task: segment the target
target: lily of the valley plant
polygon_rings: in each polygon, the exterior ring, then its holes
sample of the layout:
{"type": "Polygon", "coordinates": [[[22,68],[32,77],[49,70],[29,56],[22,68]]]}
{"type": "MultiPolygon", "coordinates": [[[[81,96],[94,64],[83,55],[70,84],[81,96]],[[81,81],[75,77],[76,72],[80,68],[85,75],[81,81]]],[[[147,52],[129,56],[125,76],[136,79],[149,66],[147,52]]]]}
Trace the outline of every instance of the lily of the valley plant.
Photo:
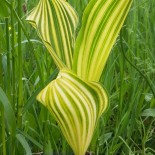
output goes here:
{"type": "Polygon", "coordinates": [[[59,125],[64,136],[76,155],[84,155],[91,141],[94,130],[101,115],[104,113],[108,106],[108,96],[103,86],[98,82],[100,78],[110,52],[120,30],[126,17],[132,2],[132,0],[91,0],[85,10],[82,19],[82,26],[76,39],[75,36],[75,31],[78,24],[78,18],[77,14],[70,4],[64,0],[40,0],[38,5],[32,10],[27,19],[37,31],[44,44],[50,53],[60,71],[56,79],[50,82],[39,94],[37,98],[43,105],[47,107],[50,112],[55,118],[59,125]]]}

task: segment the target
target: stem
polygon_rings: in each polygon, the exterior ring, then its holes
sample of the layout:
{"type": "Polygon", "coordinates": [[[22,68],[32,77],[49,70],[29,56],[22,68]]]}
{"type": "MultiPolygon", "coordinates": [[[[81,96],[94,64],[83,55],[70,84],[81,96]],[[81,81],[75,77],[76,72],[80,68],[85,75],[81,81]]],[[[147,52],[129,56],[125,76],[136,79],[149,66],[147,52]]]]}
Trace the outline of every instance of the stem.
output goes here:
{"type": "MultiPolygon", "coordinates": [[[[23,56],[21,48],[21,26],[19,22],[18,23],[18,66],[19,68],[18,73],[19,71],[18,80],[19,84],[17,85],[19,85],[18,90],[18,108],[17,106],[18,110],[18,118],[17,122],[18,128],[22,128],[22,116],[23,100],[23,89],[22,74],[23,67],[22,62],[22,58],[23,56]]],[[[18,0],[18,15],[20,19],[22,15],[21,8],[21,0],[18,0]]]]}
{"type": "Polygon", "coordinates": [[[11,77],[10,72],[11,74],[10,69],[11,71],[10,66],[10,45],[9,30],[9,19],[7,18],[5,19],[6,25],[6,41],[7,55],[7,79],[9,82],[7,84],[7,95],[10,100],[11,98],[11,85],[10,80],[11,82],[11,77]]]}
{"type": "Polygon", "coordinates": [[[15,112],[15,93],[16,89],[15,84],[15,51],[14,44],[15,46],[14,38],[15,40],[14,31],[14,16],[13,9],[14,11],[13,7],[14,1],[12,0],[11,3],[11,32],[12,36],[11,41],[11,46],[12,60],[12,99],[13,109],[15,112]]]}
{"type": "MultiPolygon", "coordinates": [[[[13,10],[14,12],[13,4],[14,6],[14,0],[11,0],[11,32],[12,36],[11,41],[11,45],[12,49],[11,47],[12,59],[12,105],[14,112],[15,110],[15,102],[16,104],[15,97],[15,93],[16,89],[15,84],[16,80],[15,82],[15,54],[14,43],[15,45],[14,41],[15,37],[14,36],[14,15],[13,10]]],[[[15,146],[14,135],[11,135],[10,140],[10,155],[15,155],[15,146]]]]}
{"type": "Polygon", "coordinates": [[[5,123],[4,112],[4,108],[2,104],[1,106],[1,115],[2,129],[2,147],[3,145],[2,154],[5,155],[6,155],[6,148],[5,135],[5,123]]]}
{"type": "Polygon", "coordinates": [[[4,86],[3,85],[3,74],[2,76],[3,72],[2,61],[2,57],[1,48],[0,50],[0,87],[4,86]]]}

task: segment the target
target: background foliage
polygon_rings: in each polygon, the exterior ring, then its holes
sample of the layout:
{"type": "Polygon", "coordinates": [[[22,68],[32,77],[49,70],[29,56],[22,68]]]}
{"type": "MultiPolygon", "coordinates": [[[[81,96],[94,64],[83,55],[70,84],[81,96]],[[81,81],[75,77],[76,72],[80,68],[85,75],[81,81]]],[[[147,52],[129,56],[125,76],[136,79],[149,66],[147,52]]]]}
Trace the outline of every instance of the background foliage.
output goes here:
{"type": "MultiPolygon", "coordinates": [[[[18,155],[42,152],[44,150],[45,154],[60,154],[67,155],[72,154],[71,150],[62,135],[54,119],[42,105],[37,103],[35,98],[38,93],[50,80],[55,78],[58,72],[49,54],[39,39],[35,31],[25,20],[27,14],[38,2],[38,0],[29,1],[27,0],[20,1],[22,7],[22,11],[17,10],[19,5],[17,1],[12,1],[2,4],[11,8],[0,14],[0,103],[0,154],[14,154],[18,155]]],[[[154,8],[155,4],[154,0],[135,0],[119,36],[114,46],[100,81],[105,85],[110,95],[110,106],[108,111],[101,119],[95,133],[94,138],[88,151],[92,151],[96,154],[105,154],[109,155],[118,154],[147,154],[151,155],[155,154],[154,144],[155,142],[155,97],[153,91],[155,92],[155,48],[154,44],[155,40],[155,24],[154,20],[155,12],[154,8]]],[[[88,0],[79,1],[71,0],[67,1],[74,7],[81,17],[88,0]]],[[[77,33],[81,24],[80,22],[77,33]]]]}

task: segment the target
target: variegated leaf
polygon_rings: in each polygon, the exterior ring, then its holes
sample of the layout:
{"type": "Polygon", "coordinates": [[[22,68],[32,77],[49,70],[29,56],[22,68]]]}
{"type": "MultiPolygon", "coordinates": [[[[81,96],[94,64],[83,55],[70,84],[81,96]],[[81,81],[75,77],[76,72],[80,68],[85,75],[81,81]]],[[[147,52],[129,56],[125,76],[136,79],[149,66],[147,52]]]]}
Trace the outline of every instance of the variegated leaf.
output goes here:
{"type": "Polygon", "coordinates": [[[91,81],[99,81],[101,75],[106,62],[113,45],[120,30],[128,12],[133,0],[91,0],[86,9],[84,13],[82,24],[82,27],[79,34],[75,44],[75,53],[73,61],[73,69],[77,75],[84,79],[91,81]]]}
{"type": "Polygon", "coordinates": [[[98,83],[92,82],[87,82],[82,80],[70,71],[66,70],[61,70],[56,80],[53,81],[44,88],[37,97],[37,98],[43,105],[47,107],[49,111],[53,114],[59,125],[63,134],[76,155],[84,155],[89,145],[93,135],[94,130],[96,126],[98,120],[102,113],[106,110],[108,103],[108,97],[106,92],[102,85],[98,83]]]}
{"type": "Polygon", "coordinates": [[[46,47],[48,46],[48,50],[51,54],[54,60],[59,68],[62,68],[62,62],[69,68],[71,68],[72,64],[75,35],[75,30],[78,22],[78,18],[76,13],[73,8],[69,5],[69,3],[64,0],[40,0],[38,5],[32,11],[27,18],[27,20],[31,23],[33,27],[37,29],[38,32],[46,47]]]}

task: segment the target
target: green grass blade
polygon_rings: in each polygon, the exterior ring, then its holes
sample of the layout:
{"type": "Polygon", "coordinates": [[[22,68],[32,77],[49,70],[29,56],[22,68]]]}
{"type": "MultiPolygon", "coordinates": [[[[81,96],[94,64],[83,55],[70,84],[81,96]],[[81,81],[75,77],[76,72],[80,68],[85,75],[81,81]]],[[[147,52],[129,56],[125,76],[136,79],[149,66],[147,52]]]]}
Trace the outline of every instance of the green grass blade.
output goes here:
{"type": "Polygon", "coordinates": [[[10,141],[9,145],[8,150],[14,154],[15,146],[15,137],[16,125],[16,121],[14,112],[10,102],[9,101],[6,95],[1,87],[0,88],[0,105],[1,103],[4,108],[4,118],[5,116],[7,130],[9,131],[10,135],[10,141]]]}
{"type": "Polygon", "coordinates": [[[24,132],[20,130],[16,130],[21,134],[19,135],[22,135],[29,141],[40,149],[43,150],[43,145],[38,142],[38,140],[36,140],[31,136],[24,132]]]}
{"type": "Polygon", "coordinates": [[[97,81],[99,80],[106,62],[110,52],[116,39],[124,21],[131,5],[132,4],[132,0],[101,0],[95,1],[97,0],[92,0],[88,5],[85,10],[83,18],[82,27],[77,38],[75,45],[75,53],[73,63],[73,69],[77,74],[79,76],[83,78],[84,79],[91,81],[97,81]]]}
{"type": "Polygon", "coordinates": [[[27,155],[31,155],[32,154],[31,149],[29,145],[23,136],[24,135],[18,134],[16,136],[17,139],[21,144],[25,150],[26,154],[27,155]]]}
{"type": "Polygon", "coordinates": [[[60,60],[64,62],[65,63],[67,67],[71,68],[72,64],[73,51],[75,35],[75,29],[77,25],[78,21],[78,19],[77,15],[73,9],[66,1],[62,0],[40,0],[38,5],[35,7],[27,18],[27,20],[31,23],[33,27],[37,29],[39,35],[42,39],[45,45],[51,54],[56,63],[59,67],[60,68],[63,66],[60,61],[60,60]]]}
{"type": "MultiPolygon", "coordinates": [[[[6,145],[5,132],[5,122],[4,109],[3,105],[0,105],[0,111],[1,119],[0,117],[2,129],[0,130],[2,131],[0,135],[0,136],[2,140],[2,154],[5,155],[6,155],[6,145]]],[[[0,142],[1,144],[1,140],[0,142]]],[[[1,145],[0,147],[1,149],[1,145]]],[[[0,151],[0,153],[1,153],[1,152],[0,151]]]]}
{"type": "Polygon", "coordinates": [[[15,132],[16,126],[16,122],[15,117],[11,104],[8,99],[6,95],[2,89],[0,86],[0,104],[1,102],[4,107],[4,111],[5,119],[7,122],[8,129],[11,133],[12,134],[16,133],[15,132]]]}
{"type": "Polygon", "coordinates": [[[104,88],[98,83],[91,82],[87,82],[83,81],[70,71],[66,70],[61,70],[58,75],[57,79],[48,84],[40,93],[36,98],[45,106],[46,106],[53,116],[54,116],[60,127],[62,132],[76,155],[84,155],[88,147],[93,135],[93,133],[99,118],[103,112],[107,109],[108,103],[108,97],[106,92],[104,88]]]}

